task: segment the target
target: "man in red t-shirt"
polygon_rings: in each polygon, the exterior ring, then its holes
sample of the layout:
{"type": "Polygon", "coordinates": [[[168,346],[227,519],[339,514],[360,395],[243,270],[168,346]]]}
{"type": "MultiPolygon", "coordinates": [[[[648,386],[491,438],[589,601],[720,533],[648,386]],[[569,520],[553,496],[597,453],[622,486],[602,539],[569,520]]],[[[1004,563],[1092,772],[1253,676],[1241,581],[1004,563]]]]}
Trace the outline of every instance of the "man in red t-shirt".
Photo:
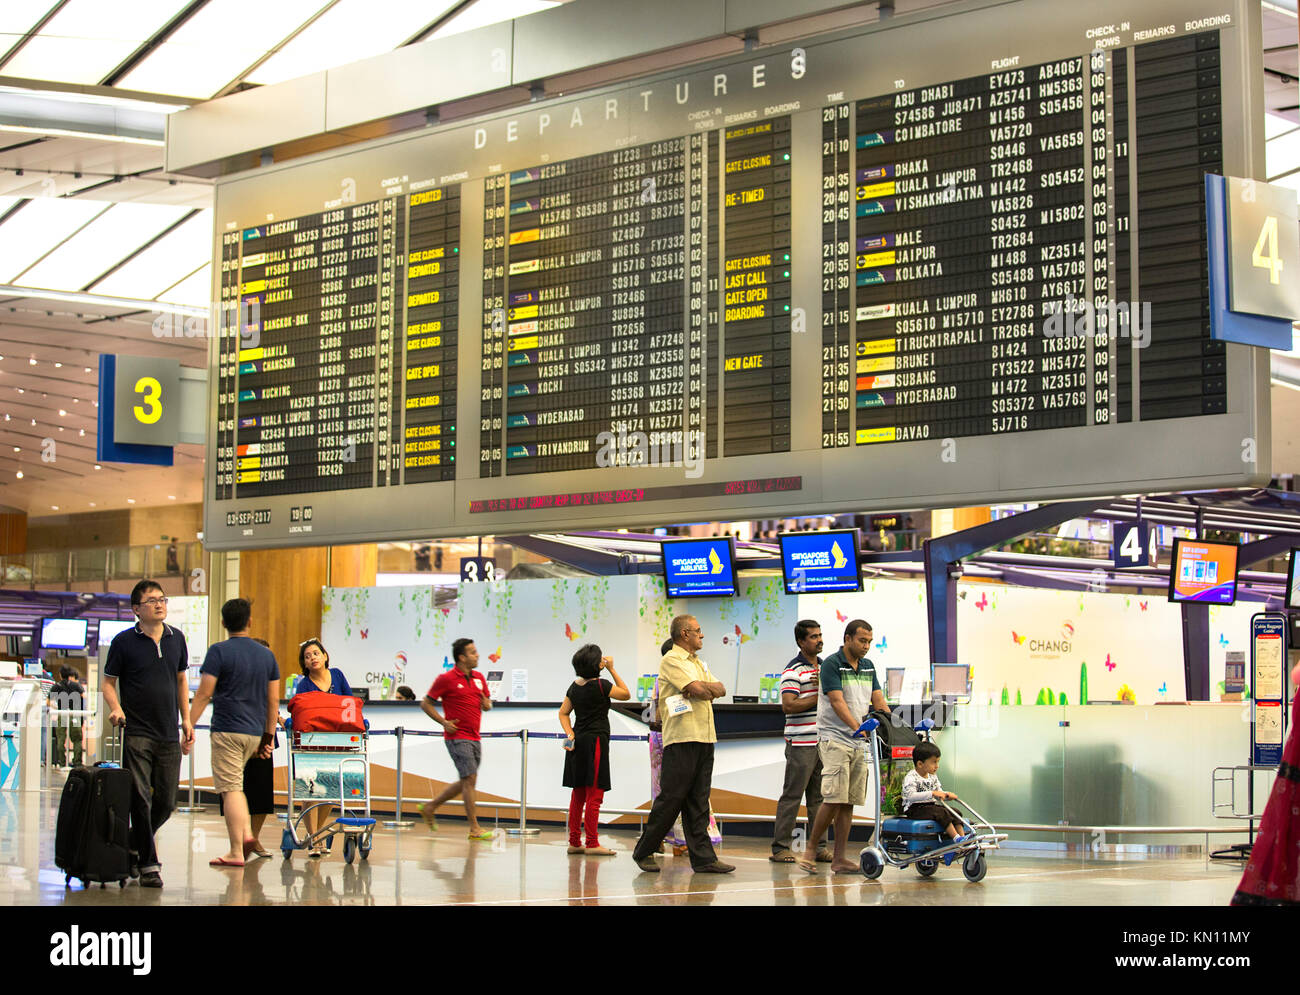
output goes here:
{"type": "Polygon", "coordinates": [[[437,831],[436,812],[439,806],[457,795],[462,794],[472,840],[491,840],[492,833],[481,828],[476,818],[475,788],[481,757],[480,727],[481,713],[493,707],[484,676],[474,668],[479,656],[472,639],[460,638],[453,643],[451,655],[456,665],[435,680],[421,704],[421,709],[443,728],[445,743],[460,778],[428,803],[419,807],[422,817],[431,830],[437,831]],[[438,712],[434,702],[443,702],[445,716],[438,712]]]}

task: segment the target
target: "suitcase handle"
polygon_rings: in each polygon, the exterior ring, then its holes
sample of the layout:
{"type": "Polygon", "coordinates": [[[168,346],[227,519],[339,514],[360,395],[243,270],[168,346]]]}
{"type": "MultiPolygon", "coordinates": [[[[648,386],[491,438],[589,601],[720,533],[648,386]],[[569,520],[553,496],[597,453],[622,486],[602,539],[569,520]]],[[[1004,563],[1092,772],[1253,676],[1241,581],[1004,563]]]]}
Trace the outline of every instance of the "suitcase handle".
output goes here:
{"type": "Polygon", "coordinates": [[[120,767],[124,766],[124,744],[125,740],[124,727],[110,725],[108,735],[105,740],[105,746],[109,753],[110,758],[115,756],[115,759],[102,760],[95,766],[115,766],[120,767]]]}

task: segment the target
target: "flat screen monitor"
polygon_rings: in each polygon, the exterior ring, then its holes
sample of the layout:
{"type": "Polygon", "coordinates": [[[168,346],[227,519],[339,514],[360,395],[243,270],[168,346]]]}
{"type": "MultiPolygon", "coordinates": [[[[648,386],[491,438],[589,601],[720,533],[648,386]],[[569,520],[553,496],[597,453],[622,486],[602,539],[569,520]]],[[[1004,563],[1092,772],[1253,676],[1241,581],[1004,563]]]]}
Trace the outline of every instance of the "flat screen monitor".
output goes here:
{"type": "Polygon", "coordinates": [[[1286,594],[1286,608],[1300,610],[1300,568],[1300,548],[1292,548],[1290,552],[1286,594]]]}
{"type": "Polygon", "coordinates": [[[1237,564],[1239,546],[1235,544],[1194,539],[1179,538],[1174,541],[1170,570],[1169,601],[1174,602],[1192,602],[1231,606],[1235,600],[1237,564]]]}
{"type": "Polygon", "coordinates": [[[738,582],[733,540],[729,537],[700,539],[668,540],[661,543],[667,598],[712,597],[735,597],[738,593],[738,582]]]}
{"type": "Polygon", "coordinates": [[[951,664],[934,664],[933,698],[942,698],[966,697],[969,692],[969,684],[968,669],[967,665],[951,664]]]}
{"type": "Polygon", "coordinates": [[[29,660],[25,660],[23,666],[23,675],[26,677],[39,678],[43,676],[44,670],[42,663],[38,660],[33,659],[29,660]]]}
{"type": "Polygon", "coordinates": [[[779,534],[783,578],[786,594],[855,592],[863,589],[858,559],[859,534],[857,529],[832,531],[791,533],[779,534]]]}
{"type": "Polygon", "coordinates": [[[901,696],[906,669],[902,667],[891,667],[886,669],[886,698],[891,701],[897,700],[901,696]]]}
{"type": "Polygon", "coordinates": [[[98,627],[98,646],[102,649],[107,648],[113,639],[121,632],[131,628],[136,624],[134,620],[100,620],[98,627]]]}
{"type": "Polygon", "coordinates": [[[41,645],[43,649],[61,649],[84,650],[86,646],[88,621],[83,618],[42,618],[41,645]]]}

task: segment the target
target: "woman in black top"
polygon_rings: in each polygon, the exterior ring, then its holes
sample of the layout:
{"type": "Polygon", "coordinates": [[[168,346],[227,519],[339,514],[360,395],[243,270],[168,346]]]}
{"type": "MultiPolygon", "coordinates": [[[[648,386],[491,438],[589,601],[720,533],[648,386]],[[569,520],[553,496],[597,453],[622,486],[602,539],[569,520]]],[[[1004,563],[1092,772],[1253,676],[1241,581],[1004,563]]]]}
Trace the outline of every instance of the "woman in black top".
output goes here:
{"type": "Polygon", "coordinates": [[[616,852],[598,844],[598,814],[603,795],[611,787],[608,761],[610,728],[608,718],[610,699],[625,701],[630,699],[630,692],[613,667],[611,658],[602,656],[599,646],[587,644],[574,653],[572,662],[577,678],[567,691],[559,713],[559,721],[567,737],[563,785],[572,789],[569,817],[569,854],[611,855],[616,852]],[[613,682],[598,678],[602,669],[607,669],[613,682]],[[586,846],[582,845],[580,831],[585,825],[586,846]],[[576,722],[571,725],[570,714],[576,711],[576,722]]]}

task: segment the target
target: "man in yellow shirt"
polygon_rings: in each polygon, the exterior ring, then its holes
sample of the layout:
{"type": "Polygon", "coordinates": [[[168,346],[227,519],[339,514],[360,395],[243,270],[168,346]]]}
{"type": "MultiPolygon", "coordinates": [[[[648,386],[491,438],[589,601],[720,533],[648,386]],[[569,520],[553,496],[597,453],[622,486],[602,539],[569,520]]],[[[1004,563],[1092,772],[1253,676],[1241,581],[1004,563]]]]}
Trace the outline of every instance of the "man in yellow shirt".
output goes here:
{"type": "Polygon", "coordinates": [[[730,873],[735,866],[719,862],[708,834],[709,800],[716,734],[711,700],[725,696],[726,690],[696,654],[703,645],[702,630],[696,617],[681,614],[672,620],[670,634],[674,644],[661,660],[659,676],[659,717],[662,725],[664,746],[660,790],[632,856],[643,871],[659,872],[654,856],[680,813],[693,871],[707,873],[730,873]]]}

